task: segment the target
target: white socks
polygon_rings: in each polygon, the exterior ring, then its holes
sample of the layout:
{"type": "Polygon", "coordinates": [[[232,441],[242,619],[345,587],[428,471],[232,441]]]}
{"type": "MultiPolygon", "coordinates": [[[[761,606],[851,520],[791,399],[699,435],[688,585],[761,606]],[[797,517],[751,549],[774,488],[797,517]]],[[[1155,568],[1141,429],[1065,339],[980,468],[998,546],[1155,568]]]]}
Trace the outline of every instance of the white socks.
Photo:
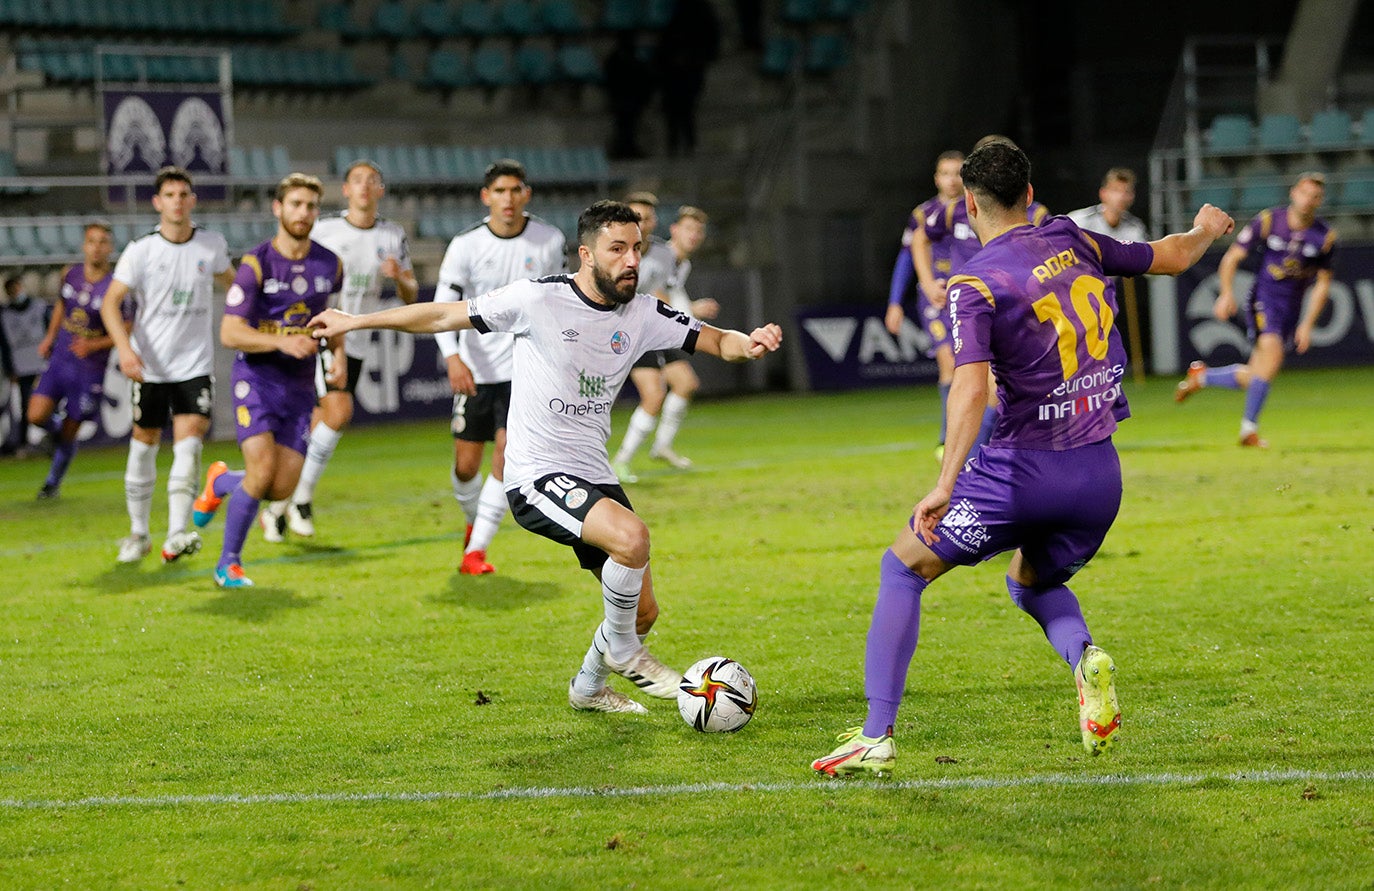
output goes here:
{"type": "Polygon", "coordinates": [[[602,568],[603,600],[606,618],[597,629],[580,670],[573,680],[573,690],[582,696],[593,696],[603,688],[610,673],[603,663],[602,654],[609,651],[618,663],[633,656],[643,644],[642,639],[635,631],[639,597],[647,566],[635,569],[617,564],[608,558],[602,568]]]}
{"type": "Polygon", "coordinates": [[[173,461],[169,474],[167,487],[168,495],[168,536],[186,531],[189,523],[199,475],[200,459],[202,451],[202,438],[194,436],[189,436],[173,444],[173,461]]]}
{"type": "Polygon", "coordinates": [[[297,486],[290,500],[298,504],[312,503],[315,488],[328,463],[341,437],[341,431],[336,430],[321,422],[316,424],[310,434],[306,457],[297,486]]]}
{"type": "Polygon", "coordinates": [[[478,499],[475,518],[472,522],[473,532],[464,553],[487,550],[509,506],[505,493],[502,481],[489,474],[481,487],[478,499]]]}
{"type": "Polygon", "coordinates": [[[131,438],[129,454],[126,466],[125,483],[126,504],[131,524],[131,534],[148,536],[152,496],[156,480],[156,459],[159,444],[148,445],[131,438]]]}
{"type": "Polygon", "coordinates": [[[690,404],[689,400],[670,392],[665,399],[653,447],[654,452],[671,451],[676,436],[690,404]]]}
{"type": "Polygon", "coordinates": [[[483,488],[483,476],[480,472],[467,481],[460,481],[455,470],[451,469],[451,480],[454,496],[465,513],[467,523],[472,525],[476,521],[479,505],[479,498],[483,488]]]}
{"type": "Polygon", "coordinates": [[[614,459],[616,463],[629,463],[643,443],[654,429],[658,419],[648,413],[641,407],[637,407],[633,413],[628,425],[622,441],[614,459]]]}

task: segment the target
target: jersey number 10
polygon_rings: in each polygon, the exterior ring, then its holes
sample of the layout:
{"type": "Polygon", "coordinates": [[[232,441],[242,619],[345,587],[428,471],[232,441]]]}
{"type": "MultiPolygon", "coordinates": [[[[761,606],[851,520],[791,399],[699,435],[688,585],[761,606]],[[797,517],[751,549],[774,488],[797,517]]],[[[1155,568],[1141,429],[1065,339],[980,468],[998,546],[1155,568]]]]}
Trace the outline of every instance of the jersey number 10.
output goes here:
{"type": "MultiPolygon", "coordinates": [[[[1114,312],[1105,298],[1105,281],[1092,275],[1080,275],[1074,279],[1069,291],[1071,309],[1084,329],[1087,352],[1091,358],[1101,360],[1107,357],[1109,336],[1114,320],[1114,312]]],[[[1056,332],[1064,380],[1071,378],[1079,369],[1079,338],[1077,329],[1066,313],[1066,309],[1058,294],[1050,292],[1032,304],[1038,320],[1052,323],[1056,332]]]]}

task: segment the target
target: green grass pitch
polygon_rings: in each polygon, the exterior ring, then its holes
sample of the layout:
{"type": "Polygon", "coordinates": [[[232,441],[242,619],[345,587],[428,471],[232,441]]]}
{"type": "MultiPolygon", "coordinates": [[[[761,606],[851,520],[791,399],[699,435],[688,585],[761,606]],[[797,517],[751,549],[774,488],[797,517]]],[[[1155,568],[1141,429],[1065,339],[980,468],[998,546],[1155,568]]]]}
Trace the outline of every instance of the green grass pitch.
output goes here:
{"type": "MultiPolygon", "coordinates": [[[[125,532],[122,447],[80,452],[58,503],[34,502],[46,461],[0,462],[0,887],[9,888],[1022,888],[1369,888],[1374,871],[1374,649],[1368,638],[1374,602],[1374,369],[1284,373],[1263,417],[1268,452],[1236,447],[1241,396],[1207,391],[1176,407],[1168,379],[1127,388],[1136,414],[1117,435],[1127,483],[1123,510],[1103,550],[1073,583],[1098,642],[1116,658],[1125,729],[1112,758],[1088,759],[1079,745],[1071,675],[1002,588],[1005,558],[948,575],[930,587],[898,729],[898,771],[890,780],[834,782],[812,776],[807,764],[863,715],[862,658],[880,554],[934,478],[935,388],[710,402],[693,408],[678,444],[698,465],[677,473],[641,461],[642,482],[628,490],[651,529],[661,618],[649,645],[679,668],[713,653],[738,658],[758,679],[761,700],[754,721],[737,735],[695,734],[669,702],[650,700],[648,718],[571,712],[565,692],[601,612],[595,583],[565,550],[506,522],[490,553],[496,576],[458,576],[460,513],[448,490],[445,422],[348,431],[316,496],[317,538],[268,546],[254,530],[244,555],[255,589],[221,592],[210,579],[223,518],[210,527],[202,554],[172,566],[115,567],[115,540],[125,532]]],[[[162,450],[153,519],[155,545],[163,532],[169,447],[162,450]]],[[[232,443],[214,443],[205,456],[239,462],[232,443]]]]}

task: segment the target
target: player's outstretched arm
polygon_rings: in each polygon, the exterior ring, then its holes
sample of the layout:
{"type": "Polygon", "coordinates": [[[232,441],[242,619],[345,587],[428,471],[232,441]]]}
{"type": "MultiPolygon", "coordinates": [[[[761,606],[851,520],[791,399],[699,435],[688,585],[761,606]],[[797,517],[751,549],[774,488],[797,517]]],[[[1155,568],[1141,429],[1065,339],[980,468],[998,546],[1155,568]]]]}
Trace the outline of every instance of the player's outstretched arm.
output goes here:
{"type": "Polygon", "coordinates": [[[1193,228],[1184,233],[1175,233],[1150,243],[1154,251],[1154,260],[1147,271],[1152,274],[1177,275],[1194,265],[1217,239],[1230,232],[1234,227],[1234,220],[1223,211],[1209,204],[1205,204],[1196,215],[1193,228]]]}
{"type": "Polygon", "coordinates": [[[698,336],[696,349],[729,362],[741,362],[759,359],[769,352],[775,351],[780,347],[782,339],[781,327],[769,322],[748,334],[734,330],[724,330],[703,324],[698,336]]]}
{"type": "Polygon", "coordinates": [[[332,337],[352,330],[381,328],[423,334],[472,329],[466,301],[452,303],[420,303],[391,308],[367,314],[355,315],[331,308],[311,319],[309,325],[317,336],[332,337]]]}

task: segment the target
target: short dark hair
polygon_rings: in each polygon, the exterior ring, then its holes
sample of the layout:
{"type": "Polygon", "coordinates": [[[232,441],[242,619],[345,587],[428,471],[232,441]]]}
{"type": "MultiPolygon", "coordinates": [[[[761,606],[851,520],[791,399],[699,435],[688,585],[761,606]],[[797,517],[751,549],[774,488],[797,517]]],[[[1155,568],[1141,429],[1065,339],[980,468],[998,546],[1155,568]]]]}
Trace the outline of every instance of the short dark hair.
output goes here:
{"type": "Polygon", "coordinates": [[[627,194],[622,201],[627,204],[640,204],[655,208],[658,206],[658,198],[653,192],[640,190],[627,194]]]}
{"type": "Polygon", "coordinates": [[[88,220],[83,227],[83,235],[93,229],[99,229],[104,231],[112,236],[114,232],[112,223],[107,220],[102,218],[88,220]]]}
{"type": "Polygon", "coordinates": [[[1012,209],[1024,203],[1030,181],[1031,165],[1029,159],[1021,149],[1011,142],[998,140],[990,142],[975,150],[966,158],[961,167],[961,174],[965,188],[985,199],[989,198],[1003,209],[1012,209]]]}
{"type": "Polygon", "coordinates": [[[579,216],[577,230],[579,244],[592,248],[600,230],[611,224],[624,223],[640,224],[641,218],[627,203],[611,200],[600,200],[586,208],[579,216]]]}
{"type": "Polygon", "coordinates": [[[169,181],[176,182],[185,182],[189,190],[194,190],[193,182],[191,176],[184,168],[177,166],[165,166],[157,171],[154,186],[155,193],[160,191],[163,184],[169,181]]]}
{"type": "Polygon", "coordinates": [[[948,150],[941,153],[937,158],[937,166],[942,162],[950,160],[962,162],[965,158],[964,153],[958,150],[948,150]]]}
{"type": "Polygon", "coordinates": [[[1113,167],[1108,170],[1104,176],[1101,184],[1102,188],[1107,186],[1114,182],[1121,182],[1133,188],[1136,184],[1137,180],[1136,174],[1130,168],[1124,167],[1113,167]]]}
{"type": "Polygon", "coordinates": [[[488,166],[484,172],[483,187],[487,188],[498,178],[502,176],[511,176],[520,180],[522,184],[528,183],[526,169],[522,163],[510,158],[503,158],[495,161],[488,166]]]}

